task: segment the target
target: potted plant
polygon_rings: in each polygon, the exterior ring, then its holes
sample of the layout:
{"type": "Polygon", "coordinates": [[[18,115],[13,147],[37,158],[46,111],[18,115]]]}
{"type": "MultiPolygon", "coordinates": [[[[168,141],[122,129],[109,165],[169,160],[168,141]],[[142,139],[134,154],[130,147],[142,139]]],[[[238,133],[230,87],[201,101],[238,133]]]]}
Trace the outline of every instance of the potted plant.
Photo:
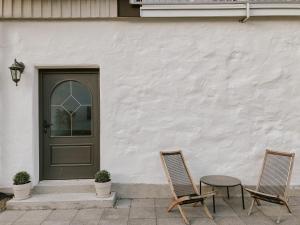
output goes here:
{"type": "Polygon", "coordinates": [[[13,179],[13,187],[14,197],[19,200],[21,200],[26,199],[30,197],[31,187],[30,175],[25,171],[21,171],[16,174],[15,175],[13,179]]]}
{"type": "Polygon", "coordinates": [[[100,170],[102,171],[98,171],[95,175],[95,185],[96,193],[97,197],[101,198],[105,197],[109,197],[111,192],[111,181],[110,174],[109,172],[105,170],[100,170]]]}

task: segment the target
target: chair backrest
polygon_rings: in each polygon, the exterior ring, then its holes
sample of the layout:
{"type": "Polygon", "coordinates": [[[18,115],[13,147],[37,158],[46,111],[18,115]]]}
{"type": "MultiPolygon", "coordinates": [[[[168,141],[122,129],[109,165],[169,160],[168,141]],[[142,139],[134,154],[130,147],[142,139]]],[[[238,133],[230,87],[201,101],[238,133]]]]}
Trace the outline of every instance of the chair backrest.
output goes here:
{"type": "Polygon", "coordinates": [[[278,152],[276,151],[266,150],[265,155],[263,166],[259,182],[257,186],[257,191],[262,192],[266,194],[274,195],[280,197],[285,197],[289,194],[287,192],[289,187],[291,175],[294,159],[295,153],[278,152]]]}
{"type": "Polygon", "coordinates": [[[197,194],[199,194],[197,189],[195,185],[192,180],[181,151],[173,151],[171,152],[160,152],[161,159],[164,167],[167,178],[174,195],[179,198],[179,197],[192,195],[197,194]]]}

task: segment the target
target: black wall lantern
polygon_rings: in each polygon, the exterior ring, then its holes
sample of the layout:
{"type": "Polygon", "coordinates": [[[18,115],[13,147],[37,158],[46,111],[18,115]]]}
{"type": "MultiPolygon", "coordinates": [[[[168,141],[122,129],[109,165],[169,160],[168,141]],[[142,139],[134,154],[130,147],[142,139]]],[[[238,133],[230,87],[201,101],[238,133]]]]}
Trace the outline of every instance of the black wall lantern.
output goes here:
{"type": "Polygon", "coordinates": [[[11,74],[12,79],[16,84],[16,86],[18,86],[18,82],[19,82],[21,78],[21,74],[22,74],[25,68],[25,67],[24,63],[20,62],[19,62],[15,59],[13,64],[9,67],[11,74]]]}

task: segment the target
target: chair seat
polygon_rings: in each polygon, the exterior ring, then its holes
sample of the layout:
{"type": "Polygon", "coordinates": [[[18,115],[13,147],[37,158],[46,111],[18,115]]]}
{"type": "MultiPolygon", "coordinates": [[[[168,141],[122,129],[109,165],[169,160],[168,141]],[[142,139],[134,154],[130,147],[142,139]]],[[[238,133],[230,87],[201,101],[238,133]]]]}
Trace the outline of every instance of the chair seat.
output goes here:
{"type": "Polygon", "coordinates": [[[214,195],[215,195],[215,192],[207,192],[207,193],[200,195],[194,194],[187,196],[183,196],[180,198],[178,199],[182,199],[182,202],[179,204],[189,204],[199,202],[205,200],[205,199],[214,195]]]}
{"type": "Polygon", "coordinates": [[[246,188],[244,189],[249,192],[251,196],[252,197],[257,198],[257,199],[265,201],[274,203],[282,205],[285,205],[285,201],[279,196],[275,196],[275,195],[268,194],[261,192],[246,188]]]}

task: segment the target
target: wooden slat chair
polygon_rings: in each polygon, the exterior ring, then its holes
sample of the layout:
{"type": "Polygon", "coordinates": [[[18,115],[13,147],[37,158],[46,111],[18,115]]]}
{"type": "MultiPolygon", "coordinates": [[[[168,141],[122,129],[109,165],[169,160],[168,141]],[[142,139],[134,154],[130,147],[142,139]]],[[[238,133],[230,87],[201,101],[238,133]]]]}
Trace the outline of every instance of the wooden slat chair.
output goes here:
{"type": "Polygon", "coordinates": [[[280,210],[278,215],[277,222],[278,223],[280,222],[282,207],[286,207],[289,213],[291,213],[290,207],[288,205],[288,197],[289,187],[293,165],[295,153],[278,152],[276,151],[266,150],[263,165],[262,170],[256,190],[245,188],[246,191],[248,191],[253,199],[249,210],[248,215],[250,215],[252,211],[255,201],[259,207],[260,205],[260,200],[273,203],[280,205],[280,210]]]}
{"type": "Polygon", "coordinates": [[[193,182],[189,171],[187,167],[183,156],[181,151],[174,151],[170,152],[160,152],[160,155],[162,162],[173,196],[173,200],[168,209],[168,213],[177,206],[185,223],[189,225],[189,222],[181,206],[181,205],[195,203],[194,206],[200,202],[202,205],[204,211],[210,219],[214,219],[213,218],[205,204],[204,200],[208,197],[214,196],[215,192],[210,192],[203,195],[200,195],[198,190],[193,182]]]}

